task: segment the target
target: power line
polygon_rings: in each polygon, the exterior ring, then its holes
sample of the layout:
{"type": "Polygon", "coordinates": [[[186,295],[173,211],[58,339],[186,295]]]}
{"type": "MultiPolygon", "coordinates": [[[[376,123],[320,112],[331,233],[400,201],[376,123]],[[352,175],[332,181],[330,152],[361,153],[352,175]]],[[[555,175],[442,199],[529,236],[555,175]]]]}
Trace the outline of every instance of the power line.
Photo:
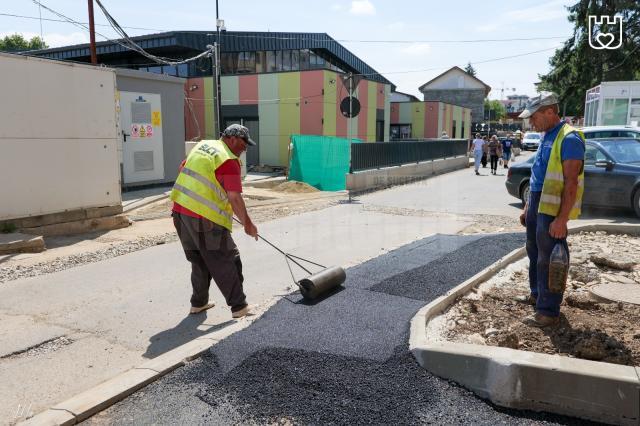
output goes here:
{"type": "MultiPolygon", "coordinates": [[[[567,36],[532,37],[516,38],[492,39],[465,39],[455,40],[437,39],[415,40],[395,40],[373,39],[368,40],[346,39],[333,39],[334,41],[344,43],[366,43],[373,44],[377,43],[390,44],[437,43],[449,44],[462,43],[477,43],[500,42],[533,41],[559,39],[566,39],[572,36],[567,36]]],[[[308,36],[304,37],[271,36],[267,35],[253,35],[231,34],[227,32],[223,36],[225,37],[259,39],[309,41],[325,41],[325,40],[308,36]]],[[[150,31],[167,32],[178,31],[163,29],[125,26],[121,26],[121,28],[150,31]]],[[[0,16],[39,20],[40,18],[29,16],[4,13],[0,13],[0,16]]],[[[44,21],[72,23],[67,20],[63,20],[42,18],[44,21]]],[[[77,24],[88,25],[87,23],[75,21],[77,24]]],[[[107,24],[95,24],[100,26],[111,27],[107,24]]]]}
{"type": "MultiPolygon", "coordinates": [[[[62,19],[57,19],[34,17],[32,16],[18,15],[6,13],[0,13],[0,16],[12,17],[19,18],[37,20],[55,22],[70,23],[69,21],[62,19]]],[[[165,32],[166,30],[150,28],[136,27],[123,26],[123,28],[139,30],[165,32]]],[[[96,23],[95,26],[111,27],[107,24],[100,24],[96,23]]],[[[77,22],[83,25],[88,25],[88,23],[84,22],[77,22]]]]}

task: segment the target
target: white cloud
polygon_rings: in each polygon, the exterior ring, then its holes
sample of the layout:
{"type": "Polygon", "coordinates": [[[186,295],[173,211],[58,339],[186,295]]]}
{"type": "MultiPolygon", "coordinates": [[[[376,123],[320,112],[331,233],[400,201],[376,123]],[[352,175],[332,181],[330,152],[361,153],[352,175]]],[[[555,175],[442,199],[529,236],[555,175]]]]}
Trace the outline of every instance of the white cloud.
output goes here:
{"type": "Polygon", "coordinates": [[[504,18],[514,21],[527,22],[541,22],[554,20],[564,18],[566,18],[568,13],[565,7],[566,0],[553,0],[542,4],[522,9],[509,11],[504,14],[504,18]]]}
{"type": "Polygon", "coordinates": [[[405,23],[401,21],[397,21],[399,22],[394,22],[387,25],[386,27],[388,30],[395,31],[401,30],[405,28],[405,23]]]}
{"type": "Polygon", "coordinates": [[[356,15],[375,15],[376,10],[373,4],[368,0],[353,0],[351,3],[350,13],[356,15]]]}
{"type": "Polygon", "coordinates": [[[65,46],[88,43],[89,42],[89,38],[87,33],[77,32],[66,34],[54,33],[44,34],[44,38],[46,43],[51,47],[56,47],[65,46]]]}
{"type": "Polygon", "coordinates": [[[344,8],[345,7],[341,4],[334,4],[331,6],[331,10],[334,11],[342,11],[344,8]]]}
{"type": "Polygon", "coordinates": [[[431,50],[431,45],[427,43],[413,43],[408,46],[401,49],[401,53],[402,52],[409,55],[414,55],[418,56],[428,54],[431,50]]]}

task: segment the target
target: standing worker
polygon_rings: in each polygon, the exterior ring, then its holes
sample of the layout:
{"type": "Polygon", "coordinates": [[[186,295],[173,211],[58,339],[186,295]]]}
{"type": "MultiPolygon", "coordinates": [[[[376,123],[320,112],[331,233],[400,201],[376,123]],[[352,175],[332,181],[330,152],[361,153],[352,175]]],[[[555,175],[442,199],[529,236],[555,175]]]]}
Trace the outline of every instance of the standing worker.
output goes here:
{"type": "Polygon", "coordinates": [[[483,149],[485,142],[481,137],[481,136],[478,132],[472,142],[472,148],[474,159],[474,167],[476,175],[480,175],[479,170],[481,159],[483,155],[483,149]]]}
{"type": "Polygon", "coordinates": [[[508,162],[510,161],[511,155],[511,148],[513,144],[513,135],[509,133],[506,139],[502,141],[503,154],[502,157],[505,170],[507,167],[508,169],[508,162]]]}
{"type": "Polygon", "coordinates": [[[501,146],[500,142],[495,134],[492,135],[489,144],[488,142],[488,147],[490,158],[490,165],[492,174],[496,175],[498,163],[499,156],[501,155],[501,146]]]}
{"type": "Polygon", "coordinates": [[[246,127],[234,123],[223,131],[221,140],[203,140],[194,147],[185,161],[172,190],[170,197],[174,202],[173,213],[173,221],[186,256],[192,267],[191,277],[192,291],[190,313],[195,314],[211,308],[215,305],[209,301],[209,288],[212,277],[224,296],[234,318],[240,318],[250,313],[243,289],[242,265],[238,249],[231,236],[233,215],[235,214],[243,225],[245,233],[257,239],[258,231],[248,215],[242,196],[241,171],[238,157],[247,149],[247,145],[255,146],[246,127]]]}
{"type": "Polygon", "coordinates": [[[526,246],[529,262],[530,295],[518,298],[520,302],[535,305],[536,314],[523,320],[526,324],[537,327],[556,326],[559,322],[560,306],[564,292],[550,292],[549,287],[549,267],[551,254],[556,243],[562,244],[568,255],[569,251],[566,240],[568,220],[577,218],[581,211],[582,196],[584,188],[584,162],[585,148],[584,135],[578,130],[560,120],[557,94],[550,92],[543,92],[538,96],[533,98],[527,108],[520,114],[519,118],[528,118],[536,131],[544,132],[544,136],[538,149],[531,169],[530,196],[520,217],[520,221],[526,228],[527,241],[526,246]]]}

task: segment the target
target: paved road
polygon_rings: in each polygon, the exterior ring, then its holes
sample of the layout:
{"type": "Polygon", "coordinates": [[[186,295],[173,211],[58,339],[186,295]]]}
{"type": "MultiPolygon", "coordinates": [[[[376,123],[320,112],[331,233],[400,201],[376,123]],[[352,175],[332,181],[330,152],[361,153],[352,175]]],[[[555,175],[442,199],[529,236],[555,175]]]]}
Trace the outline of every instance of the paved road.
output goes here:
{"type": "Polygon", "coordinates": [[[510,424],[580,423],[564,417],[496,408],[461,388],[426,372],[418,366],[408,351],[409,320],[426,303],[474,274],[523,243],[522,233],[486,237],[438,235],[421,240],[347,270],[346,288],[315,304],[307,304],[295,293],[281,300],[248,328],[216,344],[206,355],[156,382],[89,420],[88,424],[234,424],[258,423],[297,424],[411,424],[422,423],[455,424],[510,424]]]}

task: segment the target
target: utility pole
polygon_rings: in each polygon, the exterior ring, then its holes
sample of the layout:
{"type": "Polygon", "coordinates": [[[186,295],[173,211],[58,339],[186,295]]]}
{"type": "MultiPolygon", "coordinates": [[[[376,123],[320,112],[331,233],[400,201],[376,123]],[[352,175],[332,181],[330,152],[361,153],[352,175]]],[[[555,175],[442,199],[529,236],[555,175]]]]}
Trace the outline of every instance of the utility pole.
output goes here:
{"type": "Polygon", "coordinates": [[[348,136],[349,142],[351,145],[352,141],[352,123],[353,107],[352,103],[353,97],[353,73],[349,72],[349,108],[348,131],[348,136]]]}
{"type": "Polygon", "coordinates": [[[220,60],[220,53],[221,43],[220,32],[221,22],[219,18],[219,13],[218,0],[216,0],[216,30],[217,28],[216,37],[215,49],[216,69],[215,74],[216,78],[216,82],[215,86],[216,90],[216,106],[215,104],[216,112],[216,138],[219,137],[222,130],[222,126],[221,119],[222,121],[221,108],[221,95],[220,60]]]}
{"type": "Polygon", "coordinates": [[[90,41],[91,63],[95,65],[97,64],[96,44],[95,37],[94,11],[93,8],[93,0],[88,0],[89,27],[90,37],[90,41]]]}
{"type": "Polygon", "coordinates": [[[209,55],[211,59],[212,73],[212,85],[213,89],[212,94],[212,110],[214,118],[214,133],[213,138],[216,139],[220,137],[221,130],[220,130],[219,95],[219,86],[217,52],[218,47],[215,41],[213,44],[209,44],[206,46],[210,53],[209,55]]]}

